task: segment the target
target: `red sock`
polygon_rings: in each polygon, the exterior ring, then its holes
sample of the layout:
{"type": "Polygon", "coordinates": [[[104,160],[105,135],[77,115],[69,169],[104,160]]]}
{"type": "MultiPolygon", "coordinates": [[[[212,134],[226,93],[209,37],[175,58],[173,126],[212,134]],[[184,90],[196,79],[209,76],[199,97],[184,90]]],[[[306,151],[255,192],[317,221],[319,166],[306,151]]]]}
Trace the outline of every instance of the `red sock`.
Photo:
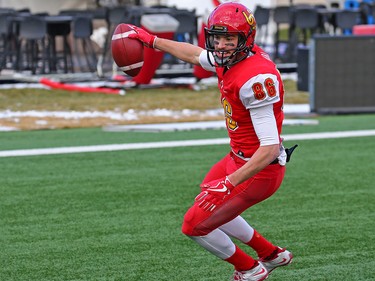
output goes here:
{"type": "Polygon", "coordinates": [[[254,229],[254,234],[252,238],[247,244],[251,247],[256,251],[259,258],[264,258],[271,255],[277,248],[277,247],[267,240],[255,230],[254,229]]]}
{"type": "Polygon", "coordinates": [[[244,271],[248,270],[252,268],[259,263],[246,253],[236,246],[236,248],[235,252],[232,256],[225,260],[233,265],[237,271],[244,271]]]}

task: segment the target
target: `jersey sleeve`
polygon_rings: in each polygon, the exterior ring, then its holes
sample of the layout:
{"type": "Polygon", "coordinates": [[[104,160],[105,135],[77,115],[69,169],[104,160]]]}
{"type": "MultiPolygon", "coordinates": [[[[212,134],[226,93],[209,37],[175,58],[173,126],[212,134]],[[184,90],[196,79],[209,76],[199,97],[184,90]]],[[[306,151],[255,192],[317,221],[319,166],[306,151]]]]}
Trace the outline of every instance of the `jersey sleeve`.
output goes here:
{"type": "Polygon", "coordinates": [[[203,51],[202,51],[199,57],[199,62],[202,67],[206,70],[209,71],[216,72],[216,68],[210,62],[208,58],[209,55],[210,57],[210,59],[213,63],[214,59],[212,53],[211,53],[206,50],[205,50],[203,51]]]}
{"type": "Polygon", "coordinates": [[[241,88],[239,94],[242,102],[244,106],[248,109],[260,107],[278,102],[280,100],[279,83],[277,76],[273,74],[268,73],[266,74],[260,74],[253,77],[248,80],[241,88]]]}
{"type": "Polygon", "coordinates": [[[256,108],[250,109],[250,114],[255,131],[260,142],[260,146],[270,145],[275,144],[279,144],[279,136],[276,121],[273,110],[273,104],[268,104],[268,105],[256,108]]]}

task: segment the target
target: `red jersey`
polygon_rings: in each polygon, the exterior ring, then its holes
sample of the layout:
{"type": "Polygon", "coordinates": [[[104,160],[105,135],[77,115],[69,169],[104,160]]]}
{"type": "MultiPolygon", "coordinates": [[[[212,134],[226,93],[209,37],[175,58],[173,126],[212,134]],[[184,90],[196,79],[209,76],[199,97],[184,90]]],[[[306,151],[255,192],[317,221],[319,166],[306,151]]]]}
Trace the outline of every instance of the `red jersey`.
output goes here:
{"type": "Polygon", "coordinates": [[[218,76],[218,84],[221,94],[221,100],[224,110],[227,128],[230,139],[230,144],[233,152],[245,158],[250,158],[258,148],[260,144],[259,140],[254,129],[249,110],[269,104],[273,104],[273,110],[280,139],[284,115],[282,110],[283,104],[284,89],[280,74],[275,65],[261,48],[256,45],[253,49],[254,53],[242,61],[233,65],[229,69],[222,67],[216,67],[216,72],[218,76]]]}

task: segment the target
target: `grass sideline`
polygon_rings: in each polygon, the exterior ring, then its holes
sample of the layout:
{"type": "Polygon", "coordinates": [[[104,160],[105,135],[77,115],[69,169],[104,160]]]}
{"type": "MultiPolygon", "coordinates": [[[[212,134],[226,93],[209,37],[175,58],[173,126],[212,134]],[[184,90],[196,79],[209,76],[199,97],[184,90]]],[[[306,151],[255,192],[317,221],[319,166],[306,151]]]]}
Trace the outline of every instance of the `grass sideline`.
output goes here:
{"type": "MultiPolygon", "coordinates": [[[[85,93],[52,89],[2,89],[0,92],[0,110],[12,110],[16,111],[37,110],[49,110],[53,111],[64,110],[84,111],[89,110],[96,111],[115,110],[126,111],[130,109],[141,110],[148,110],[162,108],[167,108],[173,110],[194,109],[198,110],[213,109],[221,107],[218,86],[209,86],[199,91],[194,91],[188,88],[176,87],[178,88],[169,87],[152,89],[128,89],[126,96],[112,95],[106,95],[98,93],[85,93]]],[[[309,103],[308,92],[302,92],[297,90],[296,82],[291,80],[284,80],[286,92],[285,99],[285,103],[309,103]]]]}
{"type": "MultiPolygon", "coordinates": [[[[0,94],[0,127],[8,127],[26,130],[73,128],[84,128],[120,124],[165,123],[165,122],[188,121],[216,120],[220,117],[203,114],[206,110],[221,108],[219,91],[216,86],[208,86],[197,92],[187,88],[178,88],[169,87],[153,89],[128,89],[126,95],[107,95],[99,93],[84,93],[42,89],[1,89],[0,94]],[[142,113],[137,119],[119,120],[108,117],[101,117],[94,114],[84,117],[71,119],[51,114],[55,112],[78,112],[93,113],[97,112],[106,113],[121,113],[148,112],[160,109],[179,112],[189,110],[198,111],[192,115],[156,116],[142,113]],[[22,114],[15,117],[9,112],[25,113],[29,111],[50,112],[46,115],[40,114],[31,116],[22,114]]],[[[284,82],[287,93],[285,97],[285,103],[308,103],[308,93],[297,91],[296,81],[286,80],[284,82]]]]}
{"type": "MultiPolygon", "coordinates": [[[[45,281],[58,280],[122,280],[127,281],[150,280],[168,281],[173,280],[205,281],[228,280],[232,268],[211,256],[180,233],[182,216],[198,191],[198,184],[211,165],[228,152],[226,144],[217,146],[155,149],[132,151],[4,158],[0,160],[2,175],[0,182],[0,261],[0,280],[14,281],[25,280],[45,281]]],[[[291,249],[296,257],[292,266],[274,271],[268,280],[309,280],[373,280],[373,269],[375,265],[373,223],[375,200],[374,188],[375,152],[374,137],[299,141],[300,146],[294,154],[282,187],[275,196],[245,212],[244,216],[260,231],[276,243],[291,249]]],[[[127,142],[224,137],[225,131],[199,131],[155,134],[125,133],[108,133],[95,129],[65,130],[0,133],[2,139],[0,150],[13,149],[127,142]]],[[[284,133],[297,133],[345,130],[375,129],[375,115],[355,115],[349,116],[319,117],[320,126],[285,127],[284,133]]]]}

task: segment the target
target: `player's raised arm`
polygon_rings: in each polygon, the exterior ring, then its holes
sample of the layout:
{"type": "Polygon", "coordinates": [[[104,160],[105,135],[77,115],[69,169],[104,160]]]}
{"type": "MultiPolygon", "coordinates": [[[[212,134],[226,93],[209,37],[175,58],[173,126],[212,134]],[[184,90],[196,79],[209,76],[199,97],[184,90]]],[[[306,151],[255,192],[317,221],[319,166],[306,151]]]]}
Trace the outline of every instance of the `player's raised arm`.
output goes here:
{"type": "Polygon", "coordinates": [[[133,26],[131,27],[137,32],[130,35],[129,34],[129,38],[137,39],[144,43],[148,47],[157,49],[170,54],[185,62],[198,65],[199,63],[199,56],[203,50],[202,48],[185,42],[179,42],[171,40],[158,37],[149,33],[140,27],[133,26]]]}

